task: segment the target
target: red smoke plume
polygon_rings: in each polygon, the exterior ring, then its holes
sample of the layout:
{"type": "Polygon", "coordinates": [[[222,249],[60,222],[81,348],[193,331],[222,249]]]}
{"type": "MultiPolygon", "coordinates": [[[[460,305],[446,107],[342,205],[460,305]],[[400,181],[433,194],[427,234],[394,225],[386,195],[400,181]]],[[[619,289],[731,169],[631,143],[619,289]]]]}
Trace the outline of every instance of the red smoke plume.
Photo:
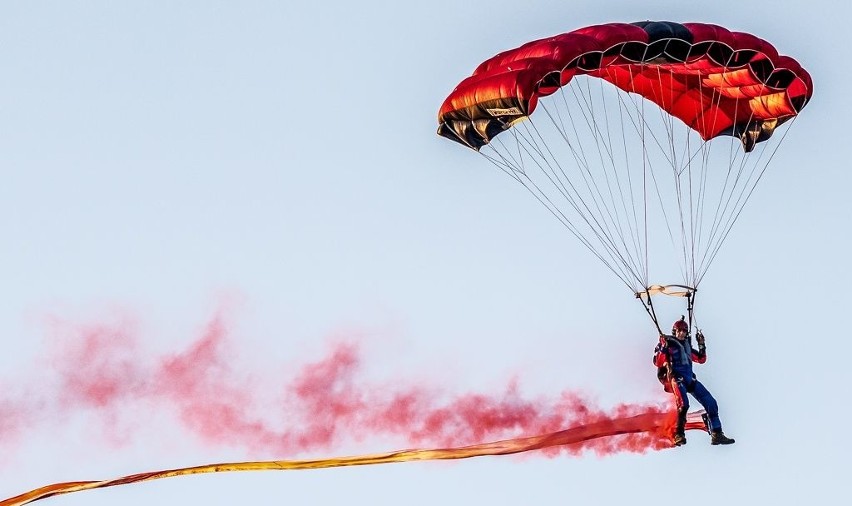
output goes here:
{"type": "MultiPolygon", "coordinates": [[[[609,410],[598,409],[577,392],[566,391],[552,398],[523,398],[515,381],[490,394],[468,393],[453,396],[441,395],[435,385],[405,385],[405,378],[386,384],[360,379],[361,359],[357,343],[337,343],[319,360],[278,372],[251,371],[251,377],[232,369],[234,351],[238,343],[230,338],[226,319],[220,310],[204,325],[197,339],[179,353],[156,357],[145,350],[139,327],[131,317],[110,323],[69,323],[53,317],[49,323],[52,345],[45,359],[31,368],[39,373],[2,381],[0,391],[0,441],[8,450],[13,442],[25,442],[28,431],[48,430],[81,413],[101,426],[96,432],[106,443],[118,446],[136,441],[138,427],[147,423],[138,416],[139,412],[171,416],[179,421],[173,431],[182,435],[190,434],[209,447],[238,447],[253,456],[292,457],[305,452],[328,449],[338,444],[380,437],[401,446],[450,448],[501,439],[533,436],[617,418],[668,411],[667,405],[621,405],[609,410]]],[[[590,449],[602,454],[620,451],[640,452],[668,445],[657,433],[639,433],[615,438],[591,439],[572,445],[545,448],[551,455],[563,450],[574,453],[590,449]]]]}
{"type": "MultiPolygon", "coordinates": [[[[496,439],[549,433],[572,426],[592,424],[604,420],[666,410],[666,406],[621,405],[607,411],[596,408],[576,392],[566,391],[551,399],[524,399],[511,382],[498,394],[467,393],[450,398],[437,394],[434,385],[370,384],[358,379],[360,359],[356,343],[341,343],[332,347],[323,359],[302,365],[288,380],[246,380],[229,368],[228,328],[221,312],[208,321],[198,339],[180,353],[149,361],[140,347],[135,325],[125,322],[109,324],[70,324],[53,321],[54,340],[58,343],[49,356],[50,367],[56,374],[47,385],[39,385],[39,395],[27,397],[27,401],[7,396],[10,388],[0,390],[0,406],[5,407],[0,423],[0,441],[11,439],[36,418],[33,411],[38,410],[40,419],[63,418],[77,411],[93,412],[117,445],[132,438],[132,427],[121,427],[122,411],[132,409],[176,414],[184,429],[210,445],[240,446],[251,452],[290,456],[317,449],[325,449],[344,441],[355,441],[374,436],[391,436],[406,445],[452,447],[496,439]],[[278,392],[270,404],[270,392],[278,392]]],[[[589,448],[603,454],[618,451],[643,451],[661,446],[658,438],[643,434],[613,439],[589,441],[567,450],[574,452],[589,448]]]]}

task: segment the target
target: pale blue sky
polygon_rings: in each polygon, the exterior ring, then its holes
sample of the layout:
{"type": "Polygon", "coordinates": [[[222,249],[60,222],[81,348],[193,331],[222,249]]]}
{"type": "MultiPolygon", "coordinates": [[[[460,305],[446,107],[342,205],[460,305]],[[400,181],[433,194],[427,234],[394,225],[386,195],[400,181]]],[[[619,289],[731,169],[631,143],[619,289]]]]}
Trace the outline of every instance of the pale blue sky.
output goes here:
{"type": "MultiPolygon", "coordinates": [[[[0,5],[0,228],[4,244],[0,266],[0,365],[4,381],[38,366],[36,357],[51,344],[39,319],[49,313],[77,321],[94,321],[120,306],[139,317],[152,350],[176,349],[192,340],[224,293],[242,298],[233,317],[248,362],[281,355],[297,362],[321,355],[325,336],[342,328],[364,330],[368,373],[396,371],[462,391],[486,391],[516,373],[531,396],[575,388],[595,394],[603,405],[660,399],[649,357],[655,338],[644,313],[624,287],[520,187],[475,154],[435,135],[437,110],[444,98],[480,61],[525,41],[601,22],[642,20],[703,21],[754,33],[800,61],[813,77],[816,91],[701,286],[699,314],[710,344],[711,358],[698,374],[720,401],[726,431],[739,440],[733,448],[713,448],[697,433],[682,450],[601,458],[484,458],[455,463],[424,463],[293,473],[253,473],[182,478],[48,499],[53,504],[323,504],[579,504],[629,502],[642,505],[681,495],[692,504],[832,502],[846,490],[840,480],[849,452],[843,427],[849,381],[847,324],[850,245],[848,147],[848,8],[837,2],[696,2],[666,1],[368,2],[209,2],[3,1],[0,5]]],[[[132,472],[217,461],[221,455],[189,442],[174,458],[155,441],[141,441],[121,452],[86,440],[83,431],[71,426],[57,434],[33,434],[0,469],[0,497],[56,481],[108,478],[132,472]]]]}

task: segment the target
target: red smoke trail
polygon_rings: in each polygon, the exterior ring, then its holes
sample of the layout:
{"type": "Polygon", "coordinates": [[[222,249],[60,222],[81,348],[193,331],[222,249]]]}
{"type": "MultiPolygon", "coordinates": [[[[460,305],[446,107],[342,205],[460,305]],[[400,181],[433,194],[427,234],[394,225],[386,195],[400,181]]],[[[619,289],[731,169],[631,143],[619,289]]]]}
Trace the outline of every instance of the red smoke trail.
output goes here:
{"type": "MultiPolygon", "coordinates": [[[[612,414],[593,406],[581,395],[567,390],[555,398],[526,399],[519,393],[517,383],[511,382],[497,395],[471,393],[453,396],[442,395],[435,386],[405,385],[399,381],[386,384],[359,380],[360,358],[356,345],[348,343],[337,344],[320,360],[300,366],[293,377],[283,380],[279,377],[264,379],[261,371],[253,371],[254,376],[248,379],[230,368],[233,354],[228,338],[228,326],[224,317],[217,313],[202,329],[198,338],[181,352],[151,360],[140,350],[137,325],[121,321],[109,324],[80,324],[54,323],[54,341],[61,343],[52,350],[47,368],[57,373],[50,383],[35,389],[44,393],[25,404],[12,402],[10,420],[34,420],[31,409],[38,409],[43,418],[64,418],[78,411],[94,415],[116,445],[123,445],[132,435],[121,415],[131,409],[174,414],[184,428],[208,445],[238,445],[251,452],[262,451],[268,454],[292,454],[330,447],[345,440],[359,440],[375,436],[391,436],[408,445],[449,447],[467,445],[486,440],[554,432],[565,427],[593,423],[611,416],[628,416],[647,410],[647,406],[617,406],[612,414]]],[[[603,453],[625,450],[643,451],[643,444],[600,442],[590,447],[603,453]]],[[[0,396],[0,404],[9,401],[0,396]]]]}
{"type": "MultiPolygon", "coordinates": [[[[282,381],[278,372],[265,379],[258,370],[249,379],[232,369],[233,357],[227,322],[220,311],[205,324],[197,339],[182,352],[150,360],[140,348],[138,324],[125,318],[110,324],[71,324],[53,320],[55,347],[48,358],[49,364],[37,368],[56,372],[50,381],[31,379],[40,394],[28,396],[26,402],[6,397],[7,388],[0,389],[0,405],[8,409],[0,420],[0,442],[25,435],[28,421],[60,421],[81,412],[94,417],[108,436],[108,443],[120,446],[132,442],[139,422],[131,413],[138,411],[173,414],[182,428],[209,446],[240,446],[253,455],[294,455],[368,437],[389,436],[405,445],[444,448],[436,451],[459,455],[450,450],[492,440],[516,441],[558,433],[569,439],[548,439],[550,443],[504,453],[539,449],[551,456],[563,451],[576,454],[590,449],[601,455],[621,451],[641,452],[668,447],[667,428],[662,423],[667,406],[618,406],[608,412],[595,407],[577,393],[566,391],[555,398],[524,399],[513,381],[498,395],[468,393],[452,397],[440,394],[435,387],[359,380],[360,359],[356,345],[344,343],[335,345],[324,358],[297,368],[295,376],[282,381]],[[654,415],[654,423],[625,431],[593,432],[614,421],[654,415]],[[600,436],[625,433],[617,437],[600,436]]],[[[416,450],[422,458],[462,458],[458,456],[422,457],[433,450],[416,450]]],[[[482,447],[476,455],[494,454],[492,447],[482,447]]]]}

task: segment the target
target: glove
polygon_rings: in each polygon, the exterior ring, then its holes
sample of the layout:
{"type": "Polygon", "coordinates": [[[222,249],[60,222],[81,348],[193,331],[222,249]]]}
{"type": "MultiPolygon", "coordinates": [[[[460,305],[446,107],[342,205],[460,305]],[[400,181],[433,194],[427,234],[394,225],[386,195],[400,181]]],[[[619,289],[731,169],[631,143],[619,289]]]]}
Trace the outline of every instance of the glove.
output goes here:
{"type": "Polygon", "coordinates": [[[701,349],[705,347],[705,338],[702,332],[698,331],[697,335],[696,333],[696,338],[698,345],[701,349]]]}

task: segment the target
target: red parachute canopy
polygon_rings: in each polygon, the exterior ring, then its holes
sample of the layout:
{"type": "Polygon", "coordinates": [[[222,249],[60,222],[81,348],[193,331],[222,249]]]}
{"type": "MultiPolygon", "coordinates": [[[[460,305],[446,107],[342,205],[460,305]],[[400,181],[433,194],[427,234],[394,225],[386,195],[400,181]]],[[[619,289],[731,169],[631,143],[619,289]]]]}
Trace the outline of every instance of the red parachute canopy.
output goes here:
{"type": "Polygon", "coordinates": [[[516,121],[533,113],[539,98],[550,94],[581,74],[602,79],[625,91],[639,94],[686,124],[706,140],[722,135],[738,136],[742,141],[745,151],[751,151],[756,143],[769,139],[777,125],[797,115],[812,96],[813,88],[810,76],[793,58],[780,55],[770,43],[748,33],[734,32],[713,24],[660,22],[614,23],[588,27],[552,37],[530,42],[486,60],[447,97],[439,111],[439,134],[477,150],[516,121]]]}
{"type": "Polygon", "coordinates": [[[526,189],[643,302],[656,322],[650,298],[654,293],[687,297],[690,316],[696,289],[728,236],[794,120],[813,95],[811,76],[792,58],[780,55],[770,43],[752,35],[704,23],[647,22],[595,25],[522,45],[486,60],[447,97],[439,111],[439,134],[473,149],[526,189]]]}

